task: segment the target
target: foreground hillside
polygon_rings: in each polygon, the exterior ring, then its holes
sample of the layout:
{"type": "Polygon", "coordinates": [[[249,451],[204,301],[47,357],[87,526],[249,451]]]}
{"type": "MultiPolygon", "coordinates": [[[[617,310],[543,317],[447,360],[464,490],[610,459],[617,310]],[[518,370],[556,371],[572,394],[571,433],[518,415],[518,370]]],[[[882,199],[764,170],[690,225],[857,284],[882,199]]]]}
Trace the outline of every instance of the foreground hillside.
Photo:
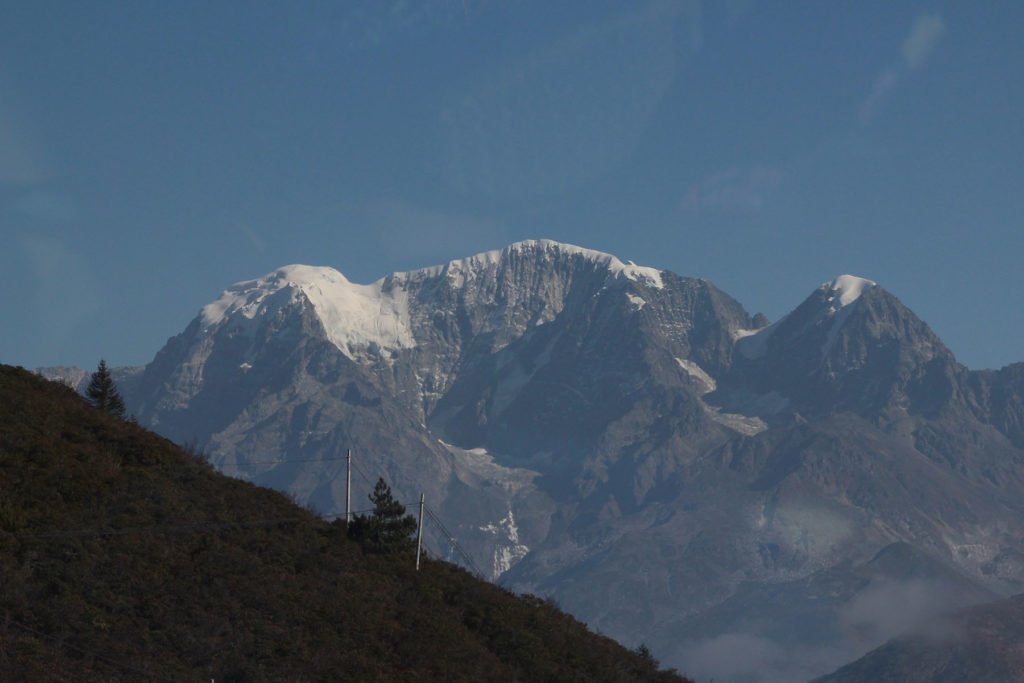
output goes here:
{"type": "Polygon", "coordinates": [[[8,366],[0,366],[0,665],[2,680],[103,680],[127,678],[253,680],[681,680],[673,674],[657,671],[653,661],[591,632],[573,618],[536,598],[519,598],[444,562],[429,561],[415,573],[410,556],[365,556],[358,545],[346,540],[341,523],[326,523],[278,493],[216,474],[205,461],[130,422],[120,421],[87,405],[71,389],[8,366]]]}

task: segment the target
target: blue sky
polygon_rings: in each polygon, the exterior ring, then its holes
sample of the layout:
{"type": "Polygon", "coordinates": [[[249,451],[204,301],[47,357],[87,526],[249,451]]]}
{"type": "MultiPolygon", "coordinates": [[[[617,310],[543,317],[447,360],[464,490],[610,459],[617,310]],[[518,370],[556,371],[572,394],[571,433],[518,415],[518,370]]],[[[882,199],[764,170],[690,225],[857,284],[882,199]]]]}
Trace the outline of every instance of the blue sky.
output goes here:
{"type": "Polygon", "coordinates": [[[749,309],[777,320],[821,283],[845,272],[876,280],[926,320],[967,366],[982,369],[1024,360],[1024,313],[1018,300],[1024,251],[1024,3],[1010,2],[486,2],[54,2],[5,3],[0,30],[0,362],[24,365],[141,365],[226,287],[292,262],[334,266],[357,283],[542,236],[714,282],[749,309]]]}

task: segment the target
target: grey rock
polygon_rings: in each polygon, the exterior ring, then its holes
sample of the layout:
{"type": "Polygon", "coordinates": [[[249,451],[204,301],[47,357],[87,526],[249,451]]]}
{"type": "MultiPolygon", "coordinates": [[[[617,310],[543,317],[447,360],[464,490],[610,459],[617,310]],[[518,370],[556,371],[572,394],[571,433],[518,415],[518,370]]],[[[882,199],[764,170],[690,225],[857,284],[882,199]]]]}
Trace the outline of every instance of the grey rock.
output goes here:
{"type": "MultiPolygon", "coordinates": [[[[355,451],[361,487],[384,476],[407,505],[421,493],[485,573],[515,590],[549,594],[581,619],[631,646],[645,642],[662,662],[696,676],[735,681],[799,680],[830,671],[893,637],[893,629],[950,607],[1024,591],[1024,364],[976,373],[961,366],[927,325],[881,287],[848,276],[822,286],[786,317],[770,326],[706,281],[628,265],[611,256],[546,241],[532,241],[433,268],[391,275],[370,286],[381,317],[331,317],[318,310],[317,291],[288,281],[288,268],[228,291],[248,304],[219,317],[206,309],[123,386],[130,411],[169,438],[198,445],[224,471],[285,490],[329,515],[344,511],[345,449],[355,451]]],[[[446,539],[436,532],[430,540],[433,553],[454,558],[446,539]]]]}

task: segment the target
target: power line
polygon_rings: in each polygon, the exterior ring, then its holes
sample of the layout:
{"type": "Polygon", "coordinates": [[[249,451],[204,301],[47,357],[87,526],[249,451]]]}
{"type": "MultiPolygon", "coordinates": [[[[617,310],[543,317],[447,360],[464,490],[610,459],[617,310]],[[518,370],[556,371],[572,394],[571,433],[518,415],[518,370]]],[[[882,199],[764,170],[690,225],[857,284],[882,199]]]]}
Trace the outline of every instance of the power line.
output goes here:
{"type": "MultiPolygon", "coordinates": [[[[371,481],[369,477],[365,473],[355,460],[352,461],[352,466],[368,485],[375,486],[375,483],[371,481]]],[[[383,477],[380,478],[383,479],[383,477]]]]}
{"type": "MultiPolygon", "coordinates": [[[[447,528],[440,519],[438,515],[427,506],[423,505],[424,511],[430,519],[446,538],[453,548],[460,555],[471,570],[480,578],[486,580],[484,573],[481,571],[467,551],[461,546],[455,537],[447,528]]],[[[375,486],[375,485],[360,466],[357,461],[353,459],[350,464],[369,486],[375,486]]],[[[379,480],[383,480],[390,488],[390,485],[385,477],[381,476],[379,480]]],[[[358,512],[354,511],[353,514],[361,514],[362,510],[358,512]]],[[[335,514],[335,518],[342,516],[342,514],[335,514]]]]}
{"type": "MultiPolygon", "coordinates": [[[[127,528],[110,530],[64,530],[27,534],[22,534],[0,531],[0,536],[24,538],[56,538],[110,536],[139,533],[182,532],[234,527],[268,525],[304,521],[297,518],[282,518],[282,519],[184,525],[127,528]]],[[[437,527],[474,573],[484,580],[484,574],[443,523],[437,514],[428,507],[423,506],[428,518],[437,527]]],[[[238,468],[253,465],[280,465],[293,463],[334,462],[347,459],[342,457],[304,459],[224,463],[217,465],[207,459],[215,468],[234,467],[238,468]]],[[[372,487],[376,485],[357,462],[352,460],[351,465],[368,486],[372,487]]],[[[326,521],[343,517],[345,513],[337,513],[330,515],[317,515],[321,519],[326,521]]],[[[353,515],[373,512],[375,508],[351,511],[353,515]]],[[[388,482],[384,476],[379,479],[388,482]]]]}
{"type": "MultiPolygon", "coordinates": [[[[239,468],[258,465],[282,465],[296,463],[337,462],[346,460],[346,457],[329,457],[325,458],[296,459],[282,460],[255,461],[235,462],[230,463],[224,462],[217,464],[212,461],[209,462],[218,468],[232,467],[239,468]]],[[[375,484],[367,476],[354,459],[351,464],[363,478],[370,484],[375,484]]]]}
{"type": "Polygon", "coordinates": [[[221,463],[218,467],[243,467],[253,465],[278,465],[296,463],[325,462],[332,462],[346,459],[342,457],[331,457],[329,458],[295,459],[291,460],[257,461],[253,461],[226,463],[221,463]]]}
{"type": "Polygon", "coordinates": [[[462,547],[437,516],[427,505],[423,507],[429,519],[437,526],[453,547],[461,556],[465,561],[469,567],[479,578],[484,579],[484,574],[475,563],[471,557],[462,547]]]}
{"type": "MultiPolygon", "coordinates": [[[[263,520],[175,525],[164,525],[145,527],[131,527],[116,529],[62,529],[31,533],[17,533],[0,531],[0,535],[10,538],[79,538],[113,536],[148,533],[175,532],[187,532],[238,527],[261,526],[269,526],[280,524],[305,522],[305,518],[294,517],[263,520]]],[[[320,520],[328,522],[344,517],[344,512],[317,516],[320,520]]],[[[366,508],[352,511],[352,514],[368,514],[376,511],[376,508],[366,508]]]]}
{"type": "MultiPolygon", "coordinates": [[[[483,573],[479,568],[468,553],[454,537],[445,535],[453,548],[461,557],[470,570],[480,579],[486,579],[483,573]]],[[[431,517],[432,522],[437,523],[437,520],[431,517]]]]}
{"type": "MultiPolygon", "coordinates": [[[[339,512],[326,515],[322,515],[321,519],[325,521],[337,520],[345,517],[345,512],[339,512]]],[[[352,510],[351,515],[364,514],[368,514],[376,511],[376,508],[366,508],[368,509],[356,510],[352,510]]]]}
{"type": "Polygon", "coordinates": [[[176,680],[159,676],[125,663],[117,661],[96,652],[79,647],[68,643],[62,639],[48,634],[37,631],[12,619],[8,618],[5,622],[25,632],[56,642],[59,646],[72,650],[82,655],[96,659],[126,671],[142,675],[151,679],[176,680]]]}
{"type": "MultiPolygon", "coordinates": [[[[448,540],[454,550],[456,550],[471,570],[480,578],[486,580],[484,574],[475,563],[472,558],[458,542],[454,535],[450,532],[440,519],[438,515],[424,504],[423,508],[428,517],[448,540]]],[[[351,459],[351,465],[369,486],[376,486],[366,474],[355,459],[351,459]]],[[[390,488],[390,484],[385,477],[381,476],[380,480],[384,481],[390,488]]],[[[353,514],[359,514],[362,512],[353,512],[353,514]]],[[[334,515],[335,518],[343,515],[334,515]]]]}
{"type": "Polygon", "coordinates": [[[202,523],[183,525],[168,525],[145,527],[130,527],[118,529],[86,529],[54,530],[45,532],[25,533],[0,532],[3,536],[18,538],[79,538],[126,535],[139,533],[186,532],[226,528],[253,526],[269,526],[288,523],[303,523],[304,518],[293,517],[264,520],[243,521],[237,522],[202,523]]]}

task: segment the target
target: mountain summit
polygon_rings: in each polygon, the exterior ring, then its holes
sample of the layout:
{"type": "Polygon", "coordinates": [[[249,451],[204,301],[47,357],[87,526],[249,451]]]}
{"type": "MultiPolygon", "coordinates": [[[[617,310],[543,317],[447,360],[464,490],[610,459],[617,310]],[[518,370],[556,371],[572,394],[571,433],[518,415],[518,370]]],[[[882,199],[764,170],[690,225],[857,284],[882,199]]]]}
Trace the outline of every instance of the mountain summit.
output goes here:
{"type": "Polygon", "coordinates": [[[801,413],[821,413],[850,410],[866,415],[894,408],[916,411],[937,409],[942,402],[950,398],[951,386],[942,389],[943,378],[964,370],[930,328],[891,294],[870,280],[844,275],[821,285],[796,309],[776,323],[749,335],[742,333],[737,342],[738,361],[734,371],[735,383],[759,391],[776,391],[801,405],[801,413]]]}
{"type": "Polygon", "coordinates": [[[226,290],[219,299],[203,308],[200,316],[204,333],[210,334],[224,325],[242,333],[257,321],[273,316],[277,312],[300,302],[311,307],[318,317],[326,335],[341,351],[351,358],[357,353],[371,347],[391,352],[414,344],[409,326],[408,307],[401,290],[383,291],[383,279],[369,285],[353,284],[333,268],[292,265],[281,268],[258,279],[239,283],[226,290]]]}
{"type": "MultiPolygon", "coordinates": [[[[438,266],[389,276],[367,285],[353,284],[334,268],[297,265],[286,266],[255,280],[238,283],[225,291],[218,300],[204,307],[200,316],[204,332],[212,332],[224,324],[239,332],[252,324],[245,322],[271,316],[287,306],[301,301],[315,312],[328,339],[350,358],[368,360],[382,353],[386,356],[418,344],[409,307],[424,303],[425,291],[433,294],[436,290],[471,291],[477,296],[467,303],[474,306],[494,304],[496,300],[515,304],[515,293],[534,288],[537,283],[521,281],[539,270],[529,267],[547,263],[563,270],[567,278],[556,278],[563,288],[572,278],[567,269],[586,270],[605,275],[605,286],[627,280],[656,290],[662,287],[660,271],[624,263],[608,254],[546,240],[532,240],[513,244],[503,250],[486,252],[438,266]]],[[[562,304],[557,285],[534,293],[540,305],[547,309],[547,315],[555,315],[562,304]]]]}
{"type": "MultiPolygon", "coordinates": [[[[225,472],[279,488],[328,514],[344,510],[346,449],[352,449],[366,481],[384,476],[403,500],[423,492],[485,574],[520,590],[550,594],[573,613],[633,646],[644,640],[663,661],[718,680],[792,680],[828,672],[894,635],[878,605],[900,605],[902,585],[925,591],[929,607],[955,607],[943,595],[975,601],[1024,589],[1024,365],[978,373],[962,367],[929,327],[887,290],[871,281],[845,274],[816,288],[792,312],[771,325],[705,280],[623,262],[612,255],[546,240],[536,240],[359,285],[329,267],[289,266],[227,289],[121,387],[138,420],[175,440],[196,443],[225,472]],[[714,653],[737,641],[756,655],[726,675],[714,653]]],[[[447,555],[455,550],[440,538],[431,539],[433,552],[447,555]]],[[[909,604],[902,607],[916,618],[929,614],[909,604]]]]}
{"type": "Polygon", "coordinates": [[[838,277],[830,283],[824,283],[821,287],[829,293],[831,301],[838,297],[838,307],[845,307],[857,301],[861,295],[865,290],[876,286],[878,284],[867,279],[845,274],[838,277]]]}

